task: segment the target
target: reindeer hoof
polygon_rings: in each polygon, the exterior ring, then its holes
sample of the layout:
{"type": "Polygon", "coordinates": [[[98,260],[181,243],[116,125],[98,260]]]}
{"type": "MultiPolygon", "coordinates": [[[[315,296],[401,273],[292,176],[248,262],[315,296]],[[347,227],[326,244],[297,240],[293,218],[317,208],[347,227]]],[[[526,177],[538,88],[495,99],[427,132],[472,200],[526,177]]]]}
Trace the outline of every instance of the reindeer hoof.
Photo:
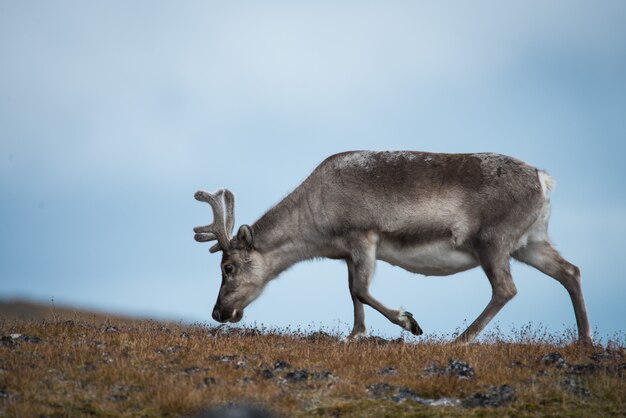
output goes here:
{"type": "Polygon", "coordinates": [[[406,330],[417,336],[422,335],[423,331],[415,320],[410,312],[404,311],[400,316],[400,318],[403,323],[406,330]]]}

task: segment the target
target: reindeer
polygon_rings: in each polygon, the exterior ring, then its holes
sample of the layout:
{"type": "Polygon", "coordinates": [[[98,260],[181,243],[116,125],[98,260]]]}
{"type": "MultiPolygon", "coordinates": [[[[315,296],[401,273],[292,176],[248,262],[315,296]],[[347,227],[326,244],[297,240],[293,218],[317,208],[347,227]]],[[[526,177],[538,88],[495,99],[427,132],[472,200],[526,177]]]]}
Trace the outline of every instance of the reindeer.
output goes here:
{"type": "Polygon", "coordinates": [[[305,181],[252,225],[241,225],[235,237],[231,237],[234,225],[234,194],[224,188],[212,194],[199,190],[195,195],[196,199],[210,204],[214,217],[213,224],[194,228],[196,242],[217,241],[209,252],[222,251],[222,283],[212,317],[221,323],[241,321],[246,307],[259,296],[268,282],[297,262],[320,257],[345,260],[348,271],[348,284],[354,307],[354,326],[348,338],[365,336],[364,305],[369,305],[395,324],[416,335],[422,334],[422,330],[410,312],[388,308],[370,294],[368,288],[378,259],[422,275],[444,276],[481,266],[492,286],[492,296],[485,309],[455,341],[470,342],[517,293],[510,271],[510,257],[536,268],[560,282],[569,293],[576,317],[579,341],[591,343],[590,327],[583,296],[579,268],[563,259],[550,242],[547,231],[550,208],[549,194],[555,183],[548,174],[514,158],[493,153],[445,154],[406,151],[400,152],[353,151],[330,156],[317,167],[305,181]]]}

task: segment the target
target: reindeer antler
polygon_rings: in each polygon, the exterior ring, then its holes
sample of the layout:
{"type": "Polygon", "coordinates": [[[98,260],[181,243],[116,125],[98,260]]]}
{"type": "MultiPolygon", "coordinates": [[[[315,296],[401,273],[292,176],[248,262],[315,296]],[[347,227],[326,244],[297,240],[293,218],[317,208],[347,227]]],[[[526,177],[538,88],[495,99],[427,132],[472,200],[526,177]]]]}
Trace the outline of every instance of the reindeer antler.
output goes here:
{"type": "Polygon", "coordinates": [[[197,191],[194,196],[196,200],[209,203],[212,209],[214,217],[213,223],[209,225],[196,227],[194,229],[195,234],[194,239],[199,242],[205,242],[215,240],[219,242],[212,246],[209,251],[214,253],[220,250],[227,250],[231,239],[234,225],[234,197],[233,193],[226,189],[221,189],[213,194],[203,191],[197,191]]]}

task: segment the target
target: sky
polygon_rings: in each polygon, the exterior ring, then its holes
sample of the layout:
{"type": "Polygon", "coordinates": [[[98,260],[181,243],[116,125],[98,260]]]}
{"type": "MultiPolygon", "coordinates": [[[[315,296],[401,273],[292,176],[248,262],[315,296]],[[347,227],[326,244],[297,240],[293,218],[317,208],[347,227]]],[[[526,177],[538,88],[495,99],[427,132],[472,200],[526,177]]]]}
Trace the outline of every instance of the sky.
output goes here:
{"type": "MultiPolygon", "coordinates": [[[[592,327],[601,338],[624,331],[626,284],[621,266],[626,228],[626,5],[624,1],[393,1],[267,1],[108,2],[0,0],[0,299],[23,298],[132,315],[214,324],[210,317],[220,284],[219,257],[193,240],[192,227],[211,222],[210,208],[192,199],[196,190],[232,189],[236,197],[236,225],[253,222],[296,187],[327,155],[357,149],[447,152],[496,152],[514,156],[549,172],[558,180],[552,196],[551,239],[564,256],[582,269],[584,291],[592,327]]],[[[319,260],[298,264],[269,284],[263,295],[247,309],[242,324],[349,331],[353,320],[344,262],[319,260]]],[[[427,335],[453,333],[477,317],[490,299],[490,285],[480,268],[448,277],[423,277],[380,262],[370,292],[389,307],[411,310],[427,335]]],[[[518,293],[489,326],[513,332],[530,323],[559,332],[575,326],[572,305],[563,286],[526,265],[512,264],[518,293]]],[[[365,309],[369,329],[375,334],[397,337],[403,332],[369,307],[365,309]]]]}

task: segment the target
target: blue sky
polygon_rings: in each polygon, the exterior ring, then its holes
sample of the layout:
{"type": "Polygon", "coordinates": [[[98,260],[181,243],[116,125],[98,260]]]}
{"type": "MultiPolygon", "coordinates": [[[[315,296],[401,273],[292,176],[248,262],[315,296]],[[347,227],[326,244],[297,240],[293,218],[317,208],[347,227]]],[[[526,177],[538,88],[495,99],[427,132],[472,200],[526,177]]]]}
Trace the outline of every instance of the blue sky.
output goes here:
{"type": "MultiPolygon", "coordinates": [[[[22,297],[111,311],[193,321],[209,321],[219,286],[219,257],[193,241],[192,227],[210,222],[210,210],[192,198],[196,189],[230,188],[236,195],[236,223],[251,223],[302,181],[319,162],[332,153],[354,149],[404,149],[450,152],[492,151],[512,155],[547,170],[557,179],[550,236],[564,256],[581,268],[591,324],[603,336],[624,329],[626,285],[620,262],[626,230],[626,35],[626,2],[610,1],[437,2],[240,2],[158,2],[154,1],[52,2],[0,0],[0,298],[22,297]]],[[[353,317],[345,266],[335,260],[300,263],[269,285],[262,297],[247,309],[244,323],[277,326],[327,326],[348,331],[353,317]]],[[[371,292],[388,306],[410,309],[426,332],[448,333],[477,317],[490,298],[490,286],[480,269],[444,278],[423,277],[380,263],[371,292]]],[[[505,330],[532,322],[558,330],[575,325],[568,294],[557,282],[525,266],[513,264],[518,296],[495,318],[505,330]]],[[[369,308],[365,312],[369,328],[392,337],[401,331],[369,308]]]]}

